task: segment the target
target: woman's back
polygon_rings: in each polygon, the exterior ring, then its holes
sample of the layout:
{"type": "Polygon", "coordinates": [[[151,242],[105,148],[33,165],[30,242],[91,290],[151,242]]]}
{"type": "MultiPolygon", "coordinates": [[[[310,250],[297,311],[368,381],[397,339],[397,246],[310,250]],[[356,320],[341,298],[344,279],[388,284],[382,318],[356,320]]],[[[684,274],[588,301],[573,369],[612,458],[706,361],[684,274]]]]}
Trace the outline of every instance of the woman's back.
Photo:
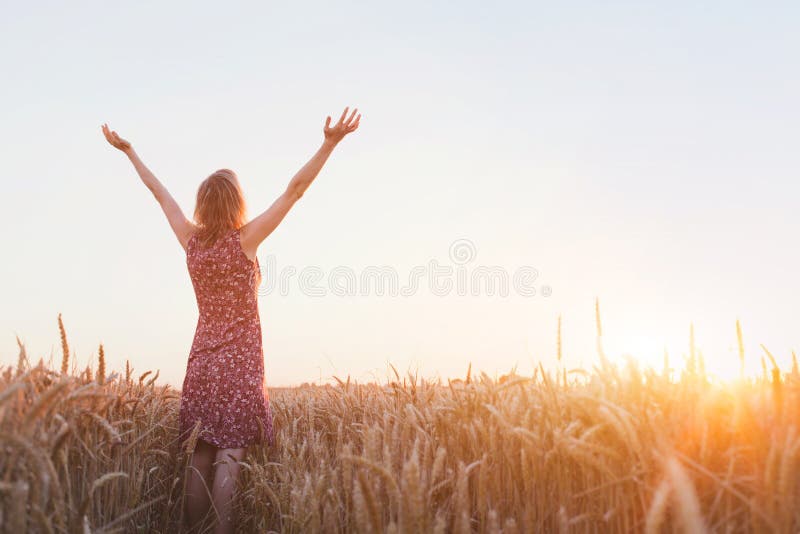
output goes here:
{"type": "Polygon", "coordinates": [[[180,423],[182,435],[187,435],[198,418],[203,422],[200,438],[220,448],[238,448],[254,443],[272,440],[272,424],[265,381],[261,329],[257,303],[257,288],[261,278],[257,260],[250,261],[241,248],[239,230],[230,230],[209,247],[204,247],[196,234],[191,237],[187,245],[187,265],[194,288],[199,311],[198,321],[183,386],[180,423]]]}
{"type": "Polygon", "coordinates": [[[244,334],[247,327],[257,328],[260,337],[260,327],[257,303],[257,289],[261,279],[261,275],[257,258],[252,262],[241,249],[239,230],[230,230],[209,247],[204,247],[197,234],[192,236],[187,245],[187,265],[195,292],[199,313],[196,339],[192,351],[212,348],[221,343],[231,341],[232,337],[238,334],[244,334]]]}

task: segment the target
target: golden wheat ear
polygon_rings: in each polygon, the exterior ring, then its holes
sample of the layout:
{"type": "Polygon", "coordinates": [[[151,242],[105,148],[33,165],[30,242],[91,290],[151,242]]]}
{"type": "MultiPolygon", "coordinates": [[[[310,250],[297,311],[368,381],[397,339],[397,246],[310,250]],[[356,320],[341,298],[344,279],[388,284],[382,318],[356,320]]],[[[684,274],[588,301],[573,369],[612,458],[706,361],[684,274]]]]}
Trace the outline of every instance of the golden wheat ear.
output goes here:
{"type": "Polygon", "coordinates": [[[30,367],[25,347],[23,343],[18,336],[15,336],[19,349],[18,362],[17,367],[16,376],[19,376],[24,373],[26,369],[30,367]]]}
{"type": "Polygon", "coordinates": [[[98,360],[97,381],[99,385],[104,385],[105,383],[106,366],[103,343],[100,343],[98,351],[98,360]]]}
{"type": "Polygon", "coordinates": [[[69,360],[70,352],[65,329],[62,318],[62,314],[60,312],[58,315],[58,324],[61,342],[62,350],[62,355],[61,374],[67,374],[69,370],[69,360]]]}

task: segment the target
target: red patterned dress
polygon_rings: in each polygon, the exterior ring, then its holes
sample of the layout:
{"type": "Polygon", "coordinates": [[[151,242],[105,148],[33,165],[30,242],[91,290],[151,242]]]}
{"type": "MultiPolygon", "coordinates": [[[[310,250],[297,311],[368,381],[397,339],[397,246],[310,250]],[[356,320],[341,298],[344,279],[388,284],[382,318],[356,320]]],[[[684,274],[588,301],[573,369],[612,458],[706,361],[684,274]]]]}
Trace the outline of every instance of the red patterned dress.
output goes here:
{"type": "Polygon", "coordinates": [[[261,328],[257,302],[257,289],[262,277],[257,258],[252,262],[242,250],[238,228],[222,236],[211,247],[205,248],[194,234],[187,243],[187,264],[198,304],[199,316],[181,393],[179,420],[180,439],[185,440],[190,434],[196,422],[201,421],[199,438],[219,448],[243,448],[256,443],[273,444],[272,418],[265,378],[261,328]]]}

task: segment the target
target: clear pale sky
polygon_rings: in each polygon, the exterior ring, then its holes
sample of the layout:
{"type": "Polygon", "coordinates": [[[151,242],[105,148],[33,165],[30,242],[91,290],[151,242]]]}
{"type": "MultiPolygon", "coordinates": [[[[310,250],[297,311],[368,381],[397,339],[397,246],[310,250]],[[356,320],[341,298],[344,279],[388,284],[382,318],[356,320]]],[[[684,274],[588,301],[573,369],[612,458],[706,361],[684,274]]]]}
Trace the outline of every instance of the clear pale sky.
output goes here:
{"type": "Polygon", "coordinates": [[[762,342],[788,367],[791,348],[800,348],[799,264],[800,122],[800,4],[793,2],[555,2],[227,3],[197,2],[48,2],[7,4],[0,19],[0,107],[0,223],[3,253],[0,268],[0,363],[16,363],[15,333],[23,339],[32,358],[60,356],[56,315],[62,312],[72,347],[83,367],[104,342],[110,368],[121,369],[129,358],[137,372],[160,368],[162,378],[180,387],[198,314],[183,252],[158,206],[123,155],[105,144],[99,126],[106,121],[129,141],[190,215],[197,186],[211,171],[225,166],[238,171],[253,216],[268,206],[321,142],[324,119],[350,104],[363,112],[360,129],[340,145],[318,178],[279,229],[258,249],[262,268],[271,254],[279,268],[393,266],[404,280],[414,265],[448,264],[450,243],[464,237],[478,247],[474,266],[535,267],[552,296],[433,295],[425,286],[412,296],[308,297],[294,284],[287,293],[260,296],[267,379],[275,387],[350,375],[357,380],[385,379],[389,363],[432,377],[464,376],[469,362],[492,375],[555,365],[557,316],[562,315],[566,365],[594,365],[594,298],[602,304],[606,350],[616,359],[629,352],[645,364],[660,365],[665,346],[677,367],[687,351],[690,322],[711,371],[725,375],[737,372],[735,320],[742,320],[750,369],[758,369],[762,342]]]}

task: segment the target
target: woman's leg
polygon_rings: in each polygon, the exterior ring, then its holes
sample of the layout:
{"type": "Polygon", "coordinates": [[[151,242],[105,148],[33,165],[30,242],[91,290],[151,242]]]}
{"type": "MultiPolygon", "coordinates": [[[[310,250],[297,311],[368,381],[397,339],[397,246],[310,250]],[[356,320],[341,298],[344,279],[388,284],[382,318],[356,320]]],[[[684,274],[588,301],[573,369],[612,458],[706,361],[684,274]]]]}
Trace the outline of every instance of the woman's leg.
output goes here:
{"type": "Polygon", "coordinates": [[[236,449],[219,449],[216,454],[215,468],[212,497],[218,520],[215,530],[215,534],[230,534],[234,533],[233,514],[233,498],[237,483],[239,468],[238,462],[242,460],[246,451],[245,447],[236,449]]]}
{"type": "Polygon", "coordinates": [[[186,500],[187,522],[189,530],[200,529],[210,510],[211,502],[211,479],[213,466],[218,448],[208,443],[198,439],[195,449],[191,457],[190,465],[187,471],[186,500]]]}

